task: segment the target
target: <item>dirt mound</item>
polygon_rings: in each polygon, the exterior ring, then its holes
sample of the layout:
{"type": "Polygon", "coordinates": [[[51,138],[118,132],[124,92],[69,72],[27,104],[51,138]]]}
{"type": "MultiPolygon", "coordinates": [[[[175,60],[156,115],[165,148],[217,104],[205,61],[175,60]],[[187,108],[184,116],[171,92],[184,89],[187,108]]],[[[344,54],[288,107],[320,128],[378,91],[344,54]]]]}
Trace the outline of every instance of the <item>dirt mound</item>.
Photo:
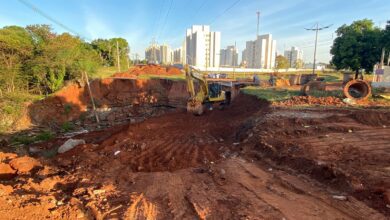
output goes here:
{"type": "Polygon", "coordinates": [[[275,85],[277,87],[283,87],[290,86],[290,84],[289,80],[280,78],[278,78],[277,80],[276,78],[275,85]]]}
{"type": "Polygon", "coordinates": [[[152,75],[162,75],[166,76],[169,75],[179,75],[184,74],[177,67],[169,66],[171,67],[166,67],[158,65],[153,64],[150,64],[146,65],[138,65],[132,68],[127,72],[123,73],[118,73],[113,76],[118,77],[132,77],[145,74],[152,75]]]}
{"type": "Polygon", "coordinates": [[[14,156],[14,154],[11,155],[13,159],[9,158],[4,159],[0,164],[0,180],[9,180],[13,178],[18,175],[30,175],[35,174],[38,170],[42,168],[42,167],[41,163],[37,160],[31,157],[26,156],[20,157],[14,156]]]}
{"type": "Polygon", "coordinates": [[[287,106],[306,105],[315,105],[334,106],[344,106],[346,105],[340,98],[332,96],[327,97],[323,97],[303,96],[295,96],[283,101],[275,102],[274,101],[273,105],[278,106],[287,106]]]}

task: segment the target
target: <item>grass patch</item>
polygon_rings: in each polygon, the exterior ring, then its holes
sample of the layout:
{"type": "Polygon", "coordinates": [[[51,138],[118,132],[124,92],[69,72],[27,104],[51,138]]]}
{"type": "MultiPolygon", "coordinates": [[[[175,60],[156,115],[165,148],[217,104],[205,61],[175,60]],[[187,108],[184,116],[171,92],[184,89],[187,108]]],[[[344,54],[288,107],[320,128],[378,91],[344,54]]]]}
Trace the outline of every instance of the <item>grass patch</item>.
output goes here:
{"type": "Polygon", "coordinates": [[[35,137],[36,141],[47,141],[52,139],[56,136],[55,135],[53,132],[49,131],[43,131],[43,132],[39,134],[35,137]]]}
{"type": "Polygon", "coordinates": [[[52,139],[56,136],[55,135],[53,132],[49,131],[44,131],[35,136],[32,136],[24,134],[20,135],[16,135],[11,138],[11,143],[14,144],[19,144],[28,145],[37,142],[47,141],[52,139]]]}
{"type": "Polygon", "coordinates": [[[61,125],[61,130],[66,133],[66,132],[70,132],[70,131],[74,130],[74,124],[71,122],[66,122],[61,125]]]}
{"type": "Polygon", "coordinates": [[[89,77],[92,79],[101,78],[105,78],[110,77],[116,73],[117,73],[117,67],[111,66],[113,67],[109,66],[111,67],[100,67],[96,73],[90,75],[89,77]]]}
{"type": "Polygon", "coordinates": [[[27,145],[31,144],[35,142],[35,137],[26,135],[17,135],[11,138],[11,143],[14,144],[20,144],[27,145]]]}
{"type": "Polygon", "coordinates": [[[33,102],[43,98],[43,96],[35,95],[30,94],[26,92],[14,92],[12,93],[7,93],[0,97],[0,133],[4,133],[8,132],[12,130],[14,125],[22,116],[24,112],[26,107],[25,102],[33,102]]]}
{"type": "MultiPolygon", "coordinates": [[[[244,93],[257,96],[258,98],[267,100],[271,102],[277,101],[281,101],[289,99],[294,96],[299,96],[301,95],[299,90],[293,90],[277,88],[266,88],[251,86],[242,89],[240,90],[244,93]]],[[[344,97],[343,96],[343,92],[341,91],[336,90],[334,91],[312,91],[310,92],[310,96],[317,97],[327,97],[332,96],[340,98],[344,97]]]]}
{"type": "Polygon", "coordinates": [[[184,74],[178,75],[160,75],[146,74],[142,74],[138,76],[138,79],[167,79],[176,81],[185,80],[185,76],[184,74]]]}
{"type": "Polygon", "coordinates": [[[273,88],[263,88],[259,87],[249,86],[250,87],[246,87],[243,89],[241,91],[247,94],[254,95],[261,99],[264,99],[270,101],[270,102],[286,100],[294,96],[298,96],[300,92],[299,91],[283,89],[273,88]]]}

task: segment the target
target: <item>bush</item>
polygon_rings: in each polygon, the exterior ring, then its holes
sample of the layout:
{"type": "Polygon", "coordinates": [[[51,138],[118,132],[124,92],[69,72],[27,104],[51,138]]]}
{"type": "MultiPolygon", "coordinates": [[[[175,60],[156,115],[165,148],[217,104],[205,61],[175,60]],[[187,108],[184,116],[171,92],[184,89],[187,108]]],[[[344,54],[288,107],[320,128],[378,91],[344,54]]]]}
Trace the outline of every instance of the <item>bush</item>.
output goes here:
{"type": "Polygon", "coordinates": [[[62,124],[61,128],[63,132],[68,132],[74,130],[74,124],[70,122],[66,122],[62,124]]]}

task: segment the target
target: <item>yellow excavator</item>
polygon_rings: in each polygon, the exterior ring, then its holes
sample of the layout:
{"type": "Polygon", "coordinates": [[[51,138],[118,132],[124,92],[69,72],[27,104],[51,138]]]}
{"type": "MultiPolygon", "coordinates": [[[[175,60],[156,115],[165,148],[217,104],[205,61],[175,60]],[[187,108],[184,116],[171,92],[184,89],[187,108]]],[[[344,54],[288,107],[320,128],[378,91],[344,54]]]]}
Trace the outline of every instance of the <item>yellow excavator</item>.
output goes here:
{"type": "Polygon", "coordinates": [[[227,80],[223,79],[218,79],[208,78],[203,74],[199,71],[192,67],[186,64],[185,68],[187,87],[190,97],[187,102],[187,112],[190,112],[196,115],[202,115],[206,108],[212,109],[214,104],[218,104],[222,107],[229,105],[231,100],[234,87],[232,83],[227,80]]]}

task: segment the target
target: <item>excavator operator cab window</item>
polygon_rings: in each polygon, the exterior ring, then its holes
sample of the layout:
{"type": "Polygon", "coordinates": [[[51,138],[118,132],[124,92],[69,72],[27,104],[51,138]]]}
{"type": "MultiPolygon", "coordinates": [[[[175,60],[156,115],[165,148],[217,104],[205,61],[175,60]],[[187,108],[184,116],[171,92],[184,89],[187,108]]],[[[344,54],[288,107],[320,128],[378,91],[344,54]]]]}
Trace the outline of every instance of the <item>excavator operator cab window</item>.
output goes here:
{"type": "Polygon", "coordinates": [[[220,96],[222,90],[222,86],[220,84],[216,83],[212,83],[208,85],[209,89],[210,96],[211,98],[215,98],[219,96],[220,96]]]}

